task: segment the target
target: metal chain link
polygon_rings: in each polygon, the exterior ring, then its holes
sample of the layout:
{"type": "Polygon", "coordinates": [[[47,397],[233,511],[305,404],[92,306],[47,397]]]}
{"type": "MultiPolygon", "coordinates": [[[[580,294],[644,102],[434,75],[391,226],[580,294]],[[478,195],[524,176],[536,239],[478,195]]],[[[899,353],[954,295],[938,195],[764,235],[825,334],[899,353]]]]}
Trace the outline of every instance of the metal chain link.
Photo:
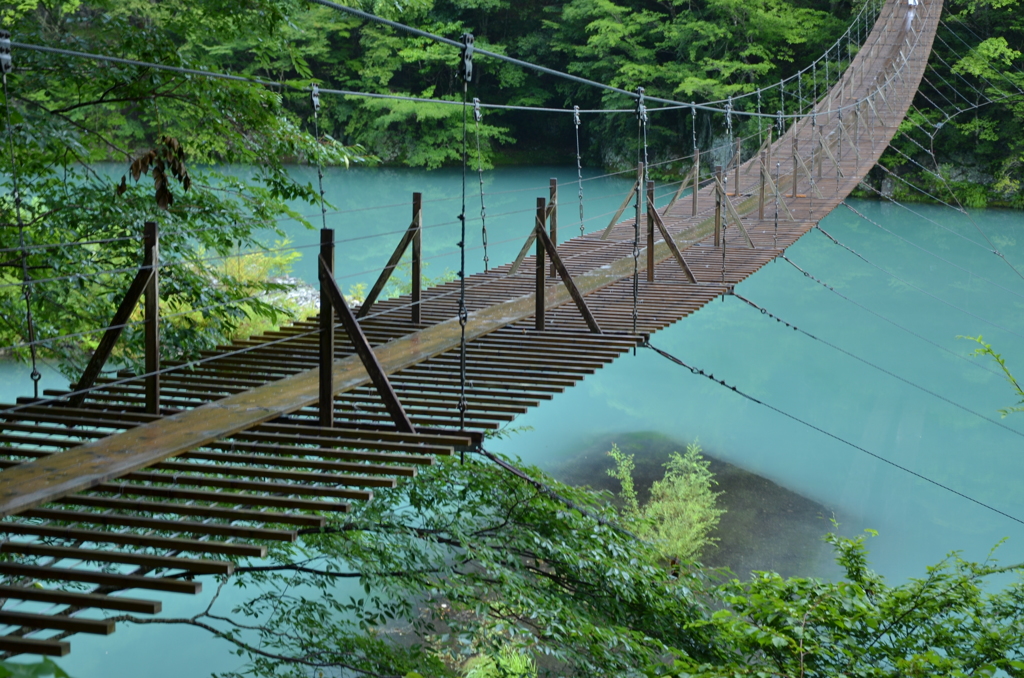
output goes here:
{"type": "Polygon", "coordinates": [[[325,193],[323,186],[323,171],[321,159],[320,137],[318,123],[318,114],[320,107],[319,87],[314,83],[311,92],[311,99],[314,115],[313,117],[314,121],[315,143],[317,144],[316,152],[317,170],[319,193],[322,221],[322,228],[326,229],[325,193]]]}
{"type": "Polygon", "coordinates": [[[39,382],[42,376],[38,369],[37,358],[36,336],[31,305],[32,280],[29,272],[27,251],[25,240],[25,226],[21,212],[22,200],[19,188],[17,167],[11,115],[11,102],[8,89],[7,72],[12,66],[8,61],[4,66],[2,77],[6,114],[7,132],[11,163],[12,196],[14,203],[19,242],[19,247],[24,286],[24,294],[26,317],[26,323],[32,369],[30,374],[33,385],[34,398],[39,399],[39,382]]]}
{"type": "Polygon", "coordinates": [[[481,207],[482,239],[484,272],[489,271],[488,240],[488,235],[486,225],[486,216],[482,157],[480,135],[480,123],[482,120],[482,115],[479,98],[473,98],[477,153],[478,159],[478,169],[480,201],[481,207]]]}
{"type": "Polygon", "coordinates": [[[584,204],[583,183],[581,157],[580,142],[579,135],[581,123],[580,112],[579,106],[574,105],[573,110],[576,145],[576,156],[578,175],[578,187],[580,232],[581,238],[585,233],[584,210],[584,204]]]}

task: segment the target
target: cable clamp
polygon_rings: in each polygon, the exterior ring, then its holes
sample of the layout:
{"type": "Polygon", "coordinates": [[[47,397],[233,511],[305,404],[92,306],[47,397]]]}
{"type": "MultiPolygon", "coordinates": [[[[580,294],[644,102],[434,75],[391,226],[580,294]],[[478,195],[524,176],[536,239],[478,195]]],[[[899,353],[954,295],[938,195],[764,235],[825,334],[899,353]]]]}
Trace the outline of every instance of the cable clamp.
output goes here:
{"type": "Polygon", "coordinates": [[[6,30],[0,30],[0,73],[5,74],[9,73],[13,71],[11,36],[10,32],[6,30]]]}
{"type": "Polygon", "coordinates": [[[647,110],[644,97],[645,89],[639,86],[636,88],[637,100],[637,104],[636,111],[638,119],[643,123],[647,123],[648,119],[647,114],[647,110]]]}
{"type": "Polygon", "coordinates": [[[313,84],[311,92],[311,99],[314,111],[315,112],[319,112],[320,108],[320,93],[319,88],[317,84],[313,84]]]}
{"type": "Polygon", "coordinates": [[[462,44],[461,53],[461,62],[460,75],[465,82],[469,83],[473,81],[473,69],[474,37],[473,33],[464,33],[461,37],[462,44]]]}
{"type": "Polygon", "coordinates": [[[474,97],[472,100],[473,103],[474,117],[476,123],[480,123],[482,119],[482,115],[481,106],[479,98],[474,97]]]}
{"type": "Polygon", "coordinates": [[[573,118],[575,127],[579,128],[581,124],[580,109],[578,105],[573,105],[573,118]]]}

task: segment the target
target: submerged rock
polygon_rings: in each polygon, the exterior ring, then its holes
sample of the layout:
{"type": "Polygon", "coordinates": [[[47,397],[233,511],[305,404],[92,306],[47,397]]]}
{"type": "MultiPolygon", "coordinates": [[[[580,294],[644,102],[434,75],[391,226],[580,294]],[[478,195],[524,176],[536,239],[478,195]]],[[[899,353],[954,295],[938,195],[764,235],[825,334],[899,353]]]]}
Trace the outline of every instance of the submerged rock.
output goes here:
{"type": "MultiPolygon", "coordinates": [[[[719,459],[706,451],[701,453],[708,462],[717,482],[716,490],[723,493],[719,498],[719,507],[726,509],[712,535],[717,543],[706,548],[700,559],[707,566],[729,568],[737,577],[746,578],[754,570],[772,570],[784,576],[836,577],[839,573],[831,549],[821,538],[833,528],[830,521],[834,514],[830,508],[789,490],[766,478],[719,459]]],[[[651,485],[664,476],[664,465],[672,451],[685,452],[686,444],[658,433],[635,432],[606,436],[587,442],[577,453],[548,471],[564,482],[618,493],[619,482],[606,473],[614,465],[607,452],[615,442],[623,453],[634,455],[634,479],[640,503],[648,500],[651,485]]]]}

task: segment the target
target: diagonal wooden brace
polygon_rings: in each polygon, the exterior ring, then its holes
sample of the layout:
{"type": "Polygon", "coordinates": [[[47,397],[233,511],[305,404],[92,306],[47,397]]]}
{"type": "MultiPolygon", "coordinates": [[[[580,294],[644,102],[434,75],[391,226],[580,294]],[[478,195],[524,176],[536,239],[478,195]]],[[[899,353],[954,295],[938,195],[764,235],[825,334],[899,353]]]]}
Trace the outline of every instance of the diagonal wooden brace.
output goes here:
{"type": "MultiPolygon", "coordinates": [[[[87,390],[94,385],[96,379],[101,372],[125,326],[147,287],[152,276],[152,268],[145,268],[138,271],[126,294],[114,315],[109,327],[105,332],[84,371],[74,388],[77,391],[87,390]]],[[[70,406],[74,408],[80,407],[86,396],[86,393],[78,393],[69,399],[70,406]]]]}
{"type": "MultiPolygon", "coordinates": [[[[507,275],[512,275],[517,273],[523,261],[529,252],[535,241],[536,237],[535,232],[531,232],[509,270],[507,275]]],[[[544,216],[545,222],[552,218],[556,213],[557,204],[548,204],[545,209],[544,216]]]]}
{"type": "MultiPolygon", "coordinates": [[[[544,229],[542,223],[535,226],[534,235],[551,258],[554,266],[588,326],[591,332],[601,334],[602,330],[587,305],[582,294],[573,280],[544,229]]],[[[539,259],[537,265],[541,265],[539,259]]]]}
{"type": "Polygon", "coordinates": [[[789,217],[790,221],[797,221],[789,208],[771,176],[769,169],[766,166],[763,170],[763,176],[769,190],[775,195],[777,203],[783,208],[789,217]]]}
{"type": "Polygon", "coordinates": [[[723,184],[716,179],[729,219],[734,222],[742,234],[748,246],[753,249],[754,246],[748,233],[743,225],[742,220],[725,191],[723,184]]]}
{"type": "Polygon", "coordinates": [[[806,165],[801,157],[798,155],[794,156],[808,178],[811,187],[815,193],[817,198],[823,199],[823,195],[817,187],[810,169],[806,165]]]}
{"type": "Polygon", "coordinates": [[[607,240],[612,230],[627,207],[630,201],[635,197],[639,200],[639,193],[644,175],[644,166],[641,162],[638,166],[638,177],[623,202],[618,209],[601,236],[600,240],[607,240]]]}
{"type": "Polygon", "coordinates": [[[366,316],[384,288],[414,237],[419,229],[417,222],[413,221],[403,235],[399,243],[357,312],[356,317],[361,318],[366,316]]]}
{"type": "MultiPolygon", "coordinates": [[[[819,132],[819,144],[821,148],[835,167],[840,177],[844,177],[845,176],[839,163],[833,154],[830,149],[831,142],[829,141],[819,132]]],[[[841,127],[836,129],[842,129],[841,127]]],[[[830,133],[829,137],[831,137],[830,133]]]]}
{"type": "MultiPolygon", "coordinates": [[[[691,183],[694,177],[694,172],[698,165],[696,164],[691,165],[690,169],[685,176],[670,202],[662,209],[662,214],[667,215],[670,209],[671,209],[681,196],[683,192],[691,183]]],[[[694,186],[694,191],[698,190],[696,184],[694,186]]]]}
{"type": "Polygon", "coordinates": [[[330,298],[334,310],[340,319],[354,346],[355,350],[398,430],[404,432],[415,433],[415,429],[393,389],[388,378],[363,332],[355,316],[349,308],[325,258],[319,256],[319,274],[321,283],[330,298]]]}
{"type": "Polygon", "coordinates": [[[653,209],[651,213],[655,224],[660,231],[665,243],[666,243],[674,257],[677,261],[691,283],[697,282],[691,270],[682,255],[677,245],[674,240],[670,235],[660,215],[653,209]]]}

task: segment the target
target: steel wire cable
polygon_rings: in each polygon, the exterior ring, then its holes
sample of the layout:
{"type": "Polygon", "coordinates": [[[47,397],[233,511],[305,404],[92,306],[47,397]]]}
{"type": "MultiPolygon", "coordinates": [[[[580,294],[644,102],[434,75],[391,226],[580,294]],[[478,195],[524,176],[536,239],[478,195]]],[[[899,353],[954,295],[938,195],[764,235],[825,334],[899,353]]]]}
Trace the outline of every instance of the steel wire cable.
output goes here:
{"type": "Polygon", "coordinates": [[[977,368],[998,376],[1003,376],[1000,372],[990,369],[982,364],[952,350],[908,328],[841,293],[833,287],[802,268],[783,254],[779,256],[807,278],[822,286],[848,302],[905,332],[977,368]]]}
{"type": "Polygon", "coordinates": [[[1024,294],[1014,291],[971,270],[943,257],[885,227],[874,220],[869,220],[873,225],[893,236],[905,243],[953,267],[995,287],[1014,296],[1024,299],[1024,294]]]}
{"type": "MultiPolygon", "coordinates": [[[[304,90],[291,84],[263,78],[241,76],[117,57],[92,54],[72,50],[12,42],[13,47],[89,59],[154,68],[171,72],[255,84],[279,89],[304,90]]],[[[311,0],[325,6],[355,14],[369,20],[387,25],[449,45],[459,47],[459,42],[429,33],[325,0],[311,0]]],[[[506,61],[520,66],[563,77],[635,98],[635,94],[625,90],[532,64],[477,48],[476,53],[506,61]]],[[[713,104],[726,102],[725,100],[701,104],[685,103],[649,96],[650,100],[668,104],[675,110],[694,106],[712,112],[723,112],[723,109],[714,108],[713,104]]],[[[323,88],[321,92],[325,93],[380,98],[399,98],[405,100],[415,100],[419,98],[338,90],[323,88]]],[[[573,109],[548,109],[553,112],[571,113],[573,109]]],[[[436,103],[450,101],[429,99],[425,101],[436,103]]],[[[627,112],[631,109],[617,109],[608,112],[627,112]]],[[[742,115],[753,117],[755,113],[743,111],[742,115]]],[[[750,92],[742,96],[752,96],[755,92],[750,92]]],[[[530,110],[537,110],[529,107],[519,107],[530,110]]],[[[605,110],[595,110],[596,114],[605,110]]],[[[503,105],[488,105],[495,107],[503,105]]]]}
{"type": "MultiPolygon", "coordinates": [[[[815,228],[837,245],[841,247],[871,266],[879,270],[911,288],[971,317],[1018,337],[1024,339],[1024,335],[1016,332],[1000,324],[977,315],[941,298],[930,292],[907,281],[881,266],[871,261],[847,245],[843,243],[816,225],[815,228]]],[[[865,220],[871,221],[855,209],[844,202],[843,204],[849,209],[865,220]]]]}
{"type": "Polygon", "coordinates": [[[1024,433],[969,408],[887,369],[812,333],[788,322],[759,305],[732,290],[731,295],[768,317],[855,360],[889,376],[913,388],[917,389],[972,415],[1004,429],[1020,437],[1024,437],[1024,433]]]}
{"type": "Polygon", "coordinates": [[[1024,525],[1023,520],[944,484],[849,441],[833,433],[753,396],[701,369],[691,365],[677,357],[652,345],[648,340],[642,346],[649,348],[662,357],[684,368],[690,370],[692,374],[702,376],[752,402],[765,407],[779,414],[888,465],[898,469],[917,478],[1018,523],[1024,525]]]}

